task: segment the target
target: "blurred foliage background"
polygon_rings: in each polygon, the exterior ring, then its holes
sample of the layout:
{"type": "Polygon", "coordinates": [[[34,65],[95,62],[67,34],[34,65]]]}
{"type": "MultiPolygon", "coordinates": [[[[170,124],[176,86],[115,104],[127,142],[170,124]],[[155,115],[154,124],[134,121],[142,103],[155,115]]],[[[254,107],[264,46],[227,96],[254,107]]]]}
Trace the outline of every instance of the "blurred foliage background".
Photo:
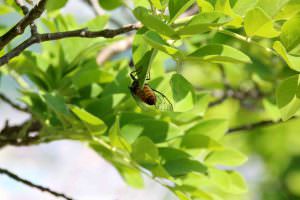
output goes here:
{"type": "MultiPolygon", "coordinates": [[[[43,43],[26,51],[0,71],[1,91],[14,100],[18,96],[17,102],[28,106],[35,117],[44,122],[44,128],[37,143],[68,139],[88,142],[91,147],[103,157],[112,162],[130,185],[140,187],[138,175],[131,171],[123,172],[127,168],[108,152],[91,140],[90,135],[84,134],[88,128],[93,138],[112,130],[119,122],[120,133],[130,145],[138,138],[133,133],[138,133],[139,124],[127,125],[135,119],[152,120],[150,124],[141,124],[147,129],[142,133],[157,143],[167,139],[161,135],[153,135],[154,132],[165,134],[161,130],[167,123],[169,135],[176,137],[197,123],[216,119],[224,119],[229,126],[224,129],[224,121],[218,121],[208,130],[213,132],[214,127],[218,133],[224,134],[226,129],[243,128],[228,132],[223,138],[218,138],[218,142],[227,148],[237,149],[248,156],[248,161],[238,168],[239,162],[231,161],[231,154],[222,158],[229,167],[219,167],[224,171],[237,170],[245,177],[248,187],[248,192],[235,195],[227,194],[226,182],[221,178],[216,183],[218,189],[204,187],[203,191],[209,191],[220,196],[219,199],[244,200],[300,200],[300,138],[298,137],[300,129],[300,120],[295,108],[295,117],[285,122],[280,121],[282,114],[276,104],[276,90],[283,80],[296,74],[295,70],[284,61],[272,48],[274,42],[278,40],[277,36],[265,37],[273,31],[252,36],[250,40],[238,40],[233,33],[245,36],[251,34],[241,26],[232,23],[227,29],[230,33],[215,29],[183,38],[172,46],[184,52],[192,52],[203,46],[213,44],[223,44],[240,50],[251,59],[252,63],[232,62],[219,63],[189,60],[179,62],[164,51],[158,51],[151,65],[151,85],[171,98],[174,93],[168,82],[176,72],[180,73],[192,86],[198,107],[191,105],[195,110],[191,111],[188,103],[182,106],[172,98],[171,100],[180,113],[158,113],[154,111],[144,112],[137,106],[128,89],[131,83],[129,74],[133,69],[128,66],[132,56],[130,48],[118,53],[99,66],[95,58],[108,45],[130,37],[130,34],[110,39],[97,38],[93,39],[74,38],[61,40],[53,43],[43,43]],[[102,120],[78,120],[84,113],[79,107],[84,107],[86,111],[102,120]],[[17,87],[9,88],[11,84],[17,87]]],[[[46,32],[63,31],[86,27],[90,30],[100,30],[106,27],[115,28],[120,26],[114,22],[122,24],[135,23],[136,19],[129,8],[144,5],[149,5],[147,1],[126,1],[125,5],[117,1],[105,4],[109,1],[100,1],[100,5],[106,10],[104,16],[95,16],[90,5],[86,4],[85,12],[78,12],[78,4],[70,0],[62,8],[48,7],[49,14],[39,20],[39,31],[46,32]]],[[[278,31],[287,18],[284,14],[284,8],[295,14],[300,10],[300,1],[293,0],[289,1],[278,0],[274,1],[262,0],[255,1],[243,0],[221,1],[229,2],[235,14],[244,17],[249,10],[259,7],[272,19],[274,27],[278,31]]],[[[4,32],[22,16],[10,11],[10,1],[2,2],[0,9],[0,35],[4,32]]],[[[154,171],[149,165],[153,164],[153,160],[145,160],[138,154],[132,156],[143,166],[159,176],[164,176],[164,170],[154,171]]],[[[201,1],[197,4],[202,10],[209,9],[209,5],[216,5],[218,1],[201,1]]],[[[12,43],[5,51],[9,50],[25,37],[31,35],[28,29],[23,36],[12,43]]],[[[298,57],[300,48],[296,47],[289,54],[298,57]]],[[[172,194],[166,196],[162,195],[161,199],[177,199],[172,194]]],[[[119,148],[124,148],[118,138],[114,144],[119,148]]],[[[112,132],[104,141],[114,140],[112,132]]],[[[199,155],[191,149],[191,154],[199,155]]],[[[172,147],[178,147],[175,141],[172,147]]],[[[218,199],[215,195],[210,199],[218,199]]],[[[202,193],[201,198],[206,199],[202,193]]],[[[189,84],[183,85],[188,88],[189,84]]]]}

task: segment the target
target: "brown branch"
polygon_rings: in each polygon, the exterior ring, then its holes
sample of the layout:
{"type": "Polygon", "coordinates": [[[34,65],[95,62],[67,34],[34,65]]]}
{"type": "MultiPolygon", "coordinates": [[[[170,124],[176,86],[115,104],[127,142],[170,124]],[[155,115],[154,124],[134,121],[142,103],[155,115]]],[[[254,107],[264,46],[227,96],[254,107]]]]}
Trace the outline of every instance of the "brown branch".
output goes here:
{"type": "Polygon", "coordinates": [[[29,120],[19,125],[11,126],[9,126],[7,122],[5,126],[0,132],[0,148],[5,146],[8,145],[20,146],[27,145],[36,144],[39,140],[40,139],[38,135],[31,135],[31,133],[40,131],[42,129],[42,125],[37,121],[36,121],[29,120]]]}
{"type": "Polygon", "coordinates": [[[51,33],[39,34],[33,35],[22,43],[0,58],[0,67],[5,64],[9,62],[9,60],[17,56],[23,51],[30,46],[36,43],[39,43],[47,41],[59,40],[59,39],[75,37],[90,38],[102,37],[107,38],[112,38],[118,35],[139,29],[142,26],[138,23],[136,24],[132,24],[121,27],[123,28],[115,29],[106,29],[99,31],[89,31],[86,29],[81,29],[70,31],[51,33]]]}
{"type": "MultiPolygon", "coordinates": [[[[230,134],[242,131],[247,131],[252,130],[257,128],[261,128],[266,126],[275,125],[283,123],[287,122],[286,121],[278,120],[280,121],[264,120],[266,121],[261,121],[256,123],[250,124],[248,124],[232,128],[230,128],[227,132],[227,134],[230,134]]],[[[298,119],[297,117],[293,117],[289,120],[298,119]]]]}
{"type": "Polygon", "coordinates": [[[42,186],[38,185],[27,180],[23,178],[22,178],[15,174],[11,172],[6,169],[0,168],[0,174],[3,174],[15,180],[16,181],[26,185],[30,187],[35,188],[41,191],[42,192],[46,192],[56,197],[60,197],[67,200],[74,200],[70,197],[69,197],[66,195],[65,194],[54,191],[52,189],[42,186]]]}
{"type": "Polygon", "coordinates": [[[33,23],[34,21],[35,20],[40,17],[43,12],[45,8],[46,2],[48,0],[40,0],[38,4],[31,10],[13,27],[10,30],[0,37],[0,50],[5,46],[13,39],[19,35],[23,33],[27,26],[33,23]]]}
{"type": "MultiPolygon", "coordinates": [[[[29,11],[29,10],[25,5],[23,0],[15,0],[16,4],[22,9],[24,15],[27,15],[29,11]]],[[[31,33],[32,35],[37,34],[37,27],[33,22],[31,23],[30,24],[31,33]]]]}
{"type": "Polygon", "coordinates": [[[17,104],[12,101],[4,95],[1,93],[0,94],[0,99],[4,102],[8,104],[15,109],[23,112],[28,112],[28,109],[26,108],[24,108],[17,104]]]}

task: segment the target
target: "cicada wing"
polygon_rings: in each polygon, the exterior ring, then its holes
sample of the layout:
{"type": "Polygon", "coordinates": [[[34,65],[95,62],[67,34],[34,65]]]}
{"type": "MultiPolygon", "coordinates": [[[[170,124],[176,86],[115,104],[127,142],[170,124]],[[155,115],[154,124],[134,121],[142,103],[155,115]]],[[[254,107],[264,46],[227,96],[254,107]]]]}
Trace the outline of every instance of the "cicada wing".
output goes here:
{"type": "Polygon", "coordinates": [[[155,92],[156,98],[156,102],[155,107],[160,110],[163,111],[173,111],[173,106],[169,99],[162,93],[154,89],[151,89],[155,92]]]}

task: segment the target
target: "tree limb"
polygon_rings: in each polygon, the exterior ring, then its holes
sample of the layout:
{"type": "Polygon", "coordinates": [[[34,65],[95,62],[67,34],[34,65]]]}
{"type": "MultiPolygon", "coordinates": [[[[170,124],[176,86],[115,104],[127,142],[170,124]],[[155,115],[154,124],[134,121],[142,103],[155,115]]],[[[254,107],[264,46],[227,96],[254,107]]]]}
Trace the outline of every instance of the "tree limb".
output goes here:
{"type": "MultiPolygon", "coordinates": [[[[27,15],[29,11],[29,10],[25,5],[23,0],[15,0],[16,4],[22,9],[24,15],[27,15]]],[[[37,33],[37,27],[34,23],[33,21],[32,23],[30,23],[31,34],[33,35],[37,33]]]]}
{"type": "MultiPolygon", "coordinates": [[[[263,127],[267,126],[280,124],[285,122],[286,121],[278,120],[280,121],[264,120],[266,121],[261,121],[256,123],[250,124],[248,124],[232,128],[227,131],[227,134],[231,134],[236,132],[245,131],[253,130],[254,129],[263,127]]],[[[289,120],[295,119],[299,119],[296,117],[294,117],[289,120]]]]}
{"type": "Polygon", "coordinates": [[[19,146],[35,144],[40,140],[39,135],[31,135],[31,133],[40,131],[42,129],[42,125],[37,121],[29,120],[19,125],[11,126],[8,125],[8,122],[6,122],[5,126],[0,132],[0,148],[9,145],[19,146]]]}
{"type": "Polygon", "coordinates": [[[0,37],[0,50],[5,46],[13,39],[19,35],[23,33],[27,26],[33,23],[33,21],[40,17],[43,12],[44,11],[47,0],[40,0],[38,4],[31,10],[13,27],[10,30],[0,37]]]}
{"type": "Polygon", "coordinates": [[[20,177],[17,175],[11,172],[6,169],[0,168],[0,174],[3,174],[9,177],[10,178],[14,179],[16,181],[26,185],[30,187],[35,188],[43,192],[46,192],[56,197],[60,197],[65,199],[68,200],[74,200],[70,197],[69,197],[66,195],[65,194],[54,191],[52,189],[42,186],[38,185],[20,177]]]}
{"type": "Polygon", "coordinates": [[[24,108],[17,104],[12,101],[4,95],[1,93],[0,94],[0,100],[1,100],[8,104],[15,109],[19,111],[26,112],[28,112],[28,109],[26,108],[24,108]]]}
{"type": "Polygon", "coordinates": [[[39,43],[47,41],[59,40],[59,39],[75,37],[90,38],[102,37],[107,38],[112,38],[118,35],[129,32],[133,30],[138,30],[141,26],[140,22],[135,24],[130,24],[122,27],[118,29],[106,29],[99,31],[90,31],[86,29],[79,29],[70,31],[60,32],[51,33],[39,34],[33,35],[22,43],[0,58],[0,67],[5,64],[9,62],[9,60],[17,56],[23,51],[30,46],[36,43],[39,43]]]}

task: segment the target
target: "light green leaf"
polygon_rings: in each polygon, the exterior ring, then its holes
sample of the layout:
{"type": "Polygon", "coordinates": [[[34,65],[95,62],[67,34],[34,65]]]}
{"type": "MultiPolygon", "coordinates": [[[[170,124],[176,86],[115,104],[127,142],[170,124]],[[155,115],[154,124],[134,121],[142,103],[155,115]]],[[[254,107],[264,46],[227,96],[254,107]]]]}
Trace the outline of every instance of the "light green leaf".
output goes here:
{"type": "Polygon", "coordinates": [[[269,100],[265,99],[263,101],[264,110],[265,108],[266,112],[271,119],[276,122],[277,121],[280,119],[281,115],[280,111],[276,105],[272,104],[269,100]]]}
{"type": "Polygon", "coordinates": [[[276,19],[274,20],[285,20],[289,19],[295,15],[300,11],[300,0],[291,0],[286,4],[284,5],[276,15],[274,18],[276,19]]]}
{"type": "Polygon", "coordinates": [[[214,10],[214,9],[213,5],[209,2],[205,0],[197,0],[197,5],[198,3],[199,9],[200,9],[202,13],[207,12],[213,12],[214,10]]]}
{"type": "Polygon", "coordinates": [[[205,13],[201,13],[196,15],[185,25],[176,32],[181,35],[189,35],[198,34],[210,31],[211,29],[211,27],[217,27],[229,22],[231,19],[229,16],[219,12],[209,12],[205,13]]]}
{"type": "Polygon", "coordinates": [[[233,20],[226,24],[226,26],[237,28],[241,27],[243,20],[243,18],[234,12],[231,6],[230,0],[216,0],[215,7],[215,11],[221,12],[231,17],[232,19],[233,20]]]}
{"type": "Polygon", "coordinates": [[[288,54],[285,48],[280,41],[275,41],[273,45],[273,47],[278,54],[283,58],[290,68],[296,71],[300,72],[300,57],[295,56],[288,54]]]}
{"type": "Polygon", "coordinates": [[[298,93],[299,87],[299,75],[294,75],[282,81],[277,88],[276,92],[276,96],[277,104],[281,112],[281,115],[283,120],[287,120],[290,118],[299,110],[300,106],[300,99],[297,98],[296,95],[298,93]]]}
{"type": "Polygon", "coordinates": [[[149,29],[154,31],[158,33],[169,37],[173,39],[179,39],[179,37],[175,31],[168,25],[163,22],[159,17],[149,14],[147,9],[143,7],[136,7],[133,12],[136,18],[140,21],[149,29]]]}
{"type": "Polygon", "coordinates": [[[283,24],[281,33],[280,37],[281,41],[287,50],[288,52],[295,48],[296,46],[300,44],[300,14],[297,14],[292,18],[287,21],[283,24]]]}
{"type": "Polygon", "coordinates": [[[254,8],[257,2],[257,0],[239,0],[234,4],[233,11],[236,13],[241,16],[246,16],[244,15],[248,12],[247,11],[254,8]]]}
{"type": "Polygon", "coordinates": [[[197,135],[204,135],[209,137],[215,140],[219,140],[224,136],[228,129],[228,120],[222,119],[207,119],[209,120],[205,120],[201,121],[186,131],[186,134],[197,135]]]}
{"type": "Polygon", "coordinates": [[[144,182],[140,171],[134,168],[126,167],[127,166],[122,166],[117,168],[122,177],[127,184],[135,188],[136,188],[140,189],[144,187],[144,182]]]}
{"type": "Polygon", "coordinates": [[[169,0],[169,6],[168,4],[169,9],[170,17],[169,23],[171,23],[186,10],[196,1],[194,0],[169,0]]]}
{"type": "Polygon", "coordinates": [[[71,109],[74,114],[80,119],[85,122],[91,125],[97,126],[101,126],[102,128],[103,133],[105,132],[107,128],[104,122],[100,119],[88,112],[83,109],[80,108],[75,106],[71,106],[71,109]]]}
{"type": "Polygon", "coordinates": [[[158,164],[159,162],[159,153],[158,149],[155,144],[154,144],[150,138],[143,136],[141,137],[139,137],[132,145],[132,152],[131,154],[134,160],[135,160],[140,164],[144,166],[152,166],[152,167],[158,164]]]}
{"type": "Polygon", "coordinates": [[[174,111],[181,112],[185,112],[192,109],[194,107],[195,99],[195,92],[193,87],[182,75],[178,74],[173,74],[171,78],[170,83],[172,91],[174,103],[175,103],[174,107],[174,111]]]}
{"type": "Polygon", "coordinates": [[[115,147],[129,151],[131,151],[131,147],[124,138],[121,137],[120,125],[119,120],[119,116],[117,116],[114,123],[109,130],[108,134],[110,141],[111,145],[114,147],[115,147]]]}
{"type": "Polygon", "coordinates": [[[257,5],[255,6],[259,7],[265,11],[269,16],[273,17],[280,9],[285,3],[289,1],[290,0],[258,0],[257,5]]]}
{"type": "Polygon", "coordinates": [[[144,36],[144,40],[151,46],[156,49],[164,52],[176,58],[182,58],[183,56],[184,55],[180,52],[181,51],[177,49],[173,47],[172,47],[157,34],[156,32],[152,31],[148,31],[144,36]]]}
{"type": "Polygon", "coordinates": [[[214,165],[233,166],[239,166],[243,164],[247,161],[247,157],[245,155],[238,151],[230,148],[226,148],[226,149],[215,151],[209,154],[205,159],[205,163],[211,165],[216,166],[214,165]]]}
{"type": "Polygon", "coordinates": [[[0,7],[0,15],[4,15],[9,13],[13,11],[13,8],[9,6],[1,4],[0,7]]]}
{"type": "Polygon", "coordinates": [[[187,56],[186,57],[187,60],[204,61],[216,63],[221,63],[225,62],[234,63],[251,63],[250,59],[247,55],[240,51],[236,49],[226,45],[213,44],[209,44],[200,48],[187,56]]]}
{"type": "Polygon", "coordinates": [[[280,33],[280,32],[274,29],[271,17],[270,17],[260,8],[257,7],[253,9],[247,12],[247,13],[244,20],[244,26],[246,34],[250,37],[257,36],[268,38],[270,38],[277,37],[280,33]]]}
{"type": "Polygon", "coordinates": [[[230,185],[231,187],[226,191],[233,194],[243,194],[247,192],[248,190],[247,185],[243,177],[238,173],[234,171],[230,171],[226,173],[228,173],[231,184],[230,185]]]}

